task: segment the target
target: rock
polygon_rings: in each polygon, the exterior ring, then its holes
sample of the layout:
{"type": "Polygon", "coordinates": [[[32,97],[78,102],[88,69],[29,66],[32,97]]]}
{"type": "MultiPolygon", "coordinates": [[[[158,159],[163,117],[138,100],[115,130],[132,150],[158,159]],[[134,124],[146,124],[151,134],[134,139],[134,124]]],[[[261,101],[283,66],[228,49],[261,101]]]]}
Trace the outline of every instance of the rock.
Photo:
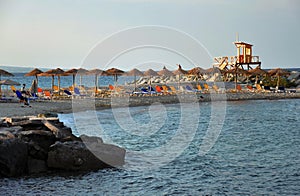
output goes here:
{"type": "Polygon", "coordinates": [[[57,142],[53,145],[50,148],[48,155],[47,165],[52,168],[77,171],[96,170],[110,167],[117,166],[117,164],[108,164],[106,160],[117,160],[114,162],[124,164],[125,150],[115,146],[111,145],[106,145],[100,142],[93,139],[92,137],[91,141],[97,141],[95,142],[91,142],[87,144],[93,147],[91,148],[96,149],[96,156],[86,147],[85,143],[76,141],[68,142],[57,142]],[[103,158],[101,161],[97,156],[103,158]],[[122,152],[118,153],[118,150],[122,152]],[[117,154],[111,154],[115,152],[117,154]]]}
{"type": "Polygon", "coordinates": [[[12,132],[7,131],[0,131],[0,140],[12,139],[16,137],[11,133],[12,132]]]}
{"type": "Polygon", "coordinates": [[[82,142],[95,143],[103,143],[103,142],[102,138],[94,136],[81,135],[79,138],[80,138],[82,142]]]}
{"type": "Polygon", "coordinates": [[[38,173],[45,172],[48,170],[47,165],[45,160],[34,159],[34,158],[29,157],[27,163],[28,170],[28,174],[34,174],[38,173]]]}
{"type": "Polygon", "coordinates": [[[11,127],[0,127],[0,132],[5,131],[3,132],[7,131],[15,135],[22,131],[24,129],[20,126],[15,126],[11,127]]]}
{"type": "Polygon", "coordinates": [[[58,116],[58,114],[56,113],[47,113],[43,114],[38,114],[37,117],[40,118],[51,118],[52,117],[57,118],[58,116]]]}
{"type": "Polygon", "coordinates": [[[45,149],[40,146],[36,143],[32,141],[31,141],[27,143],[28,147],[28,155],[32,157],[33,158],[41,160],[46,160],[48,155],[48,153],[47,149],[45,149]]]}
{"type": "Polygon", "coordinates": [[[59,123],[56,124],[50,121],[44,120],[42,122],[49,130],[53,132],[53,134],[57,137],[55,138],[62,139],[68,137],[69,137],[73,136],[71,128],[67,127],[64,127],[63,124],[59,123]]]}
{"type": "Polygon", "coordinates": [[[28,158],[27,152],[28,154],[27,146],[24,141],[21,140],[17,138],[13,138],[15,139],[0,140],[0,174],[4,176],[10,177],[15,176],[19,176],[25,173],[27,169],[27,156],[28,158]]]}
{"type": "Polygon", "coordinates": [[[56,139],[54,134],[53,133],[49,131],[39,130],[29,130],[27,131],[23,131],[18,134],[18,137],[24,141],[28,142],[29,143],[31,142],[37,145],[47,151],[51,145],[55,143],[56,139]]]}

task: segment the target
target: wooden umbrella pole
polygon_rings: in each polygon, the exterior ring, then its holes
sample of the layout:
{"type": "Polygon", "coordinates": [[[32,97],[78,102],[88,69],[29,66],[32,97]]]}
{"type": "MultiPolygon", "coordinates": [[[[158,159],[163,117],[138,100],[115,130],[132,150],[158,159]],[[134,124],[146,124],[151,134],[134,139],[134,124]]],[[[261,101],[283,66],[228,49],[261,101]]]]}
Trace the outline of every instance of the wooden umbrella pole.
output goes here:
{"type": "Polygon", "coordinates": [[[56,76],[58,77],[58,95],[60,95],[60,75],[56,76]]]}
{"type": "Polygon", "coordinates": [[[75,84],[75,74],[73,74],[73,90],[74,92],[75,84]]]}
{"type": "Polygon", "coordinates": [[[52,75],[52,93],[54,90],[54,75],[52,75]]]}
{"type": "Polygon", "coordinates": [[[237,90],[237,71],[235,74],[235,90],[237,90]]]}

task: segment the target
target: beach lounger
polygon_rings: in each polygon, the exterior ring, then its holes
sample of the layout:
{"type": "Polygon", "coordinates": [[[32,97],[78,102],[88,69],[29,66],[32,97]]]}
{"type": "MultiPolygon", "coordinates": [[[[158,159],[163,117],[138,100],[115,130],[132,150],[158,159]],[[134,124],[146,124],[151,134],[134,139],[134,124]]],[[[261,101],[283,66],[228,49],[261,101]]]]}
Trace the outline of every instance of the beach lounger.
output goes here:
{"type": "Polygon", "coordinates": [[[21,92],[19,90],[15,90],[17,91],[15,92],[19,100],[19,102],[25,104],[23,105],[28,105],[29,107],[29,99],[23,96],[21,92]]]}
{"type": "Polygon", "coordinates": [[[263,90],[260,84],[256,84],[256,91],[258,92],[262,92],[263,90]]]}
{"type": "Polygon", "coordinates": [[[15,86],[11,85],[11,90],[14,92],[16,92],[17,88],[16,90],[15,86]]]}
{"type": "Polygon", "coordinates": [[[277,91],[275,92],[281,93],[285,93],[285,88],[283,87],[278,87],[277,91]]]}
{"type": "Polygon", "coordinates": [[[212,87],[216,93],[220,93],[220,89],[219,88],[215,83],[212,87]]]}
{"type": "Polygon", "coordinates": [[[204,86],[206,92],[209,92],[210,91],[209,86],[206,82],[203,86],[204,86]]]}
{"type": "Polygon", "coordinates": [[[158,94],[162,94],[163,93],[161,87],[159,86],[155,86],[155,89],[158,94]]]}
{"type": "Polygon", "coordinates": [[[185,91],[190,93],[194,93],[198,91],[197,90],[192,88],[191,86],[187,85],[185,87],[185,91]]]}
{"type": "Polygon", "coordinates": [[[201,91],[203,90],[200,84],[197,85],[197,89],[199,92],[203,92],[201,91]]]}
{"type": "Polygon", "coordinates": [[[157,93],[153,88],[152,86],[148,86],[148,92],[152,95],[157,93]]]}
{"type": "Polygon", "coordinates": [[[52,97],[51,92],[49,91],[43,91],[44,97],[46,99],[51,99],[52,97]]]}
{"type": "Polygon", "coordinates": [[[74,90],[74,94],[73,95],[82,97],[87,96],[85,94],[81,94],[80,90],[78,89],[80,88],[75,87],[74,90]]]}
{"type": "Polygon", "coordinates": [[[165,94],[170,94],[170,92],[167,86],[163,85],[162,87],[164,95],[165,94]]]}
{"type": "Polygon", "coordinates": [[[252,86],[251,85],[247,85],[246,87],[248,91],[254,92],[254,90],[252,86]]]}
{"type": "Polygon", "coordinates": [[[64,93],[68,95],[66,96],[72,96],[72,94],[68,89],[67,91],[65,88],[64,93]]]}
{"type": "Polygon", "coordinates": [[[172,92],[172,94],[177,94],[178,93],[175,87],[174,86],[170,86],[170,88],[172,92]]]}
{"type": "Polygon", "coordinates": [[[237,84],[236,89],[236,90],[241,92],[242,90],[242,88],[240,84],[237,84]]]}
{"type": "Polygon", "coordinates": [[[264,92],[271,92],[271,90],[270,86],[264,86],[264,92]]]}

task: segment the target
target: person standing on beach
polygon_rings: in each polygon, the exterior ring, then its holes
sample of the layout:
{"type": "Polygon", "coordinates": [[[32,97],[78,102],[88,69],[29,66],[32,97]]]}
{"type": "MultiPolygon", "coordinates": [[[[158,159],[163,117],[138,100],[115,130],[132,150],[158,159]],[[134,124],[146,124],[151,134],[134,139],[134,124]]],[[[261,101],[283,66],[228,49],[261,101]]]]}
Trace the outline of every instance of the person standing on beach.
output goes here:
{"type": "Polygon", "coordinates": [[[21,89],[22,96],[24,97],[24,105],[31,107],[30,105],[29,96],[30,95],[28,91],[26,91],[26,84],[23,84],[22,88],[21,89]]]}

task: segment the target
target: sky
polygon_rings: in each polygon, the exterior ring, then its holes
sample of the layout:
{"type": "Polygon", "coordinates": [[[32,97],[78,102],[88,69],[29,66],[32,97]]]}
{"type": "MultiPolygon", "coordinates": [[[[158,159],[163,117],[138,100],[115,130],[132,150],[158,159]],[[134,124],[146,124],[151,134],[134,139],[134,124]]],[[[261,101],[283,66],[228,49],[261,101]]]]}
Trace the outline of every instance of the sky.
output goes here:
{"type": "Polygon", "coordinates": [[[236,39],[237,32],[239,40],[253,44],[253,55],[259,56],[262,63],[262,68],[273,68],[277,67],[290,68],[300,68],[298,57],[300,53],[300,1],[296,0],[176,0],[54,0],[0,0],[0,65],[52,68],[59,67],[65,69],[76,67],[101,68],[117,67],[127,70],[135,67],[160,69],[164,65],[171,69],[175,69],[177,64],[181,64],[183,68],[189,69],[197,65],[206,68],[212,67],[213,57],[220,56],[236,56],[236,50],[233,43],[236,39]]]}

